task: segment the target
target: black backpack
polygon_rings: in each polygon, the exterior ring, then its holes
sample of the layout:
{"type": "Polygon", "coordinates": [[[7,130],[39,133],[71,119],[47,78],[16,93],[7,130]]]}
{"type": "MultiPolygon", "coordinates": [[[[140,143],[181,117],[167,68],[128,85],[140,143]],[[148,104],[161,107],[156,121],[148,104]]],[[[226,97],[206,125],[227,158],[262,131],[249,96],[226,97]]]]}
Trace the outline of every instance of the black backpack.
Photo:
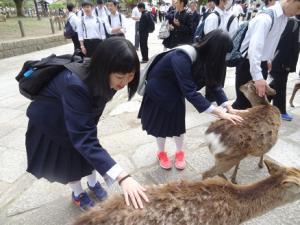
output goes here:
{"type": "Polygon", "coordinates": [[[195,41],[193,42],[197,42],[202,39],[204,35],[204,31],[205,21],[208,16],[209,15],[213,13],[217,15],[218,17],[218,27],[219,27],[221,23],[221,19],[220,14],[216,11],[214,11],[210,13],[205,17],[203,17],[202,21],[200,23],[197,27],[195,32],[193,40],[195,41]]]}
{"type": "Polygon", "coordinates": [[[49,56],[40,60],[32,61],[26,61],[23,65],[22,69],[16,77],[19,84],[19,90],[22,95],[29,99],[34,100],[35,98],[43,87],[56,76],[65,69],[67,65],[73,62],[83,62],[82,58],[78,56],[66,55],[57,56],[53,54],[49,56]]]}
{"type": "Polygon", "coordinates": [[[71,16],[67,21],[64,27],[64,36],[66,39],[70,39],[76,35],[76,33],[73,29],[71,25],[70,20],[71,16]]]}
{"type": "Polygon", "coordinates": [[[148,32],[151,33],[155,30],[155,25],[153,17],[151,12],[149,12],[147,13],[148,21],[148,32]]]}

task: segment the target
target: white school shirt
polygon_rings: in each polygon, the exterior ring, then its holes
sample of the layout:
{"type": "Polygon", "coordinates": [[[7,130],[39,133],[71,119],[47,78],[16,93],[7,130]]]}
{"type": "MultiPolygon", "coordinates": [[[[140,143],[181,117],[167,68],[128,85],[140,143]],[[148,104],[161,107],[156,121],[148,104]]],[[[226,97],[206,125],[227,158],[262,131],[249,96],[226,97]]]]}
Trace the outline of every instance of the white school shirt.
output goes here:
{"type": "Polygon", "coordinates": [[[109,34],[111,34],[111,28],[109,24],[104,20],[103,20],[99,17],[93,16],[95,15],[89,16],[84,15],[78,22],[78,35],[79,41],[81,41],[85,39],[102,39],[102,40],[106,39],[105,28],[104,30],[103,22],[105,25],[106,29],[109,34]]]}
{"type": "MultiPolygon", "coordinates": [[[[288,19],[288,17],[284,14],[280,3],[278,2],[273,6],[269,7],[274,13],[274,22],[271,30],[272,21],[271,17],[264,13],[257,14],[249,23],[248,30],[244,39],[241,46],[241,52],[245,51],[248,47],[248,57],[250,65],[250,72],[253,80],[260,80],[264,78],[261,71],[261,61],[272,61],[273,57],[281,36],[286,26],[288,19]]],[[[244,54],[246,57],[247,51],[244,54]]]]}
{"type": "Polygon", "coordinates": [[[72,28],[76,33],[77,31],[78,18],[74,12],[69,12],[67,20],[70,22],[72,28]]]}
{"type": "Polygon", "coordinates": [[[121,25],[120,16],[119,18],[120,13],[117,11],[113,16],[112,12],[110,15],[111,21],[111,25],[110,23],[111,28],[115,28],[122,27],[124,31],[125,34],[126,31],[126,20],[125,16],[121,14],[121,17],[122,23],[121,25]]]}
{"type": "Polygon", "coordinates": [[[141,18],[139,17],[141,17],[141,13],[139,11],[137,6],[135,6],[132,11],[132,15],[130,16],[135,17],[141,18]]]}
{"type": "Polygon", "coordinates": [[[104,6],[101,8],[100,9],[98,5],[96,8],[95,6],[95,9],[93,13],[93,15],[97,16],[96,11],[98,12],[98,17],[103,18],[101,19],[108,17],[106,16],[110,15],[110,11],[105,7],[107,6],[104,6]]]}
{"type": "Polygon", "coordinates": [[[242,6],[239,4],[235,4],[232,8],[232,12],[234,16],[238,17],[239,15],[243,15],[244,13],[242,6]]]}
{"type": "Polygon", "coordinates": [[[220,24],[218,27],[218,21],[219,21],[218,17],[215,13],[211,13],[205,20],[204,29],[204,34],[206,34],[216,29],[221,29],[229,33],[229,34],[231,38],[234,35],[238,28],[238,20],[235,18],[232,22],[229,28],[229,32],[227,30],[227,24],[229,19],[232,14],[228,11],[222,10],[218,7],[215,7],[214,11],[218,12],[220,16],[220,24]]]}

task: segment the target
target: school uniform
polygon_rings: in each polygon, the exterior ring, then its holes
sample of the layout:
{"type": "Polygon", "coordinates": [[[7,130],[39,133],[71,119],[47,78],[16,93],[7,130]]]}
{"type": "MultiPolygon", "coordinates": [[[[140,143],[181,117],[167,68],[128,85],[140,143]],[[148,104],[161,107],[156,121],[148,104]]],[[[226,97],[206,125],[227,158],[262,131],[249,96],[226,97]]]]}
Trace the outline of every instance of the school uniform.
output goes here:
{"type": "Polygon", "coordinates": [[[87,51],[87,57],[91,57],[94,52],[99,44],[100,43],[106,38],[108,34],[111,34],[111,28],[107,21],[103,20],[99,17],[93,16],[95,15],[89,16],[85,15],[83,16],[82,16],[78,23],[78,37],[79,41],[84,41],[84,45],[87,51]]]}
{"type": "Polygon", "coordinates": [[[115,28],[121,27],[123,30],[123,32],[115,33],[111,34],[111,36],[121,36],[125,37],[126,27],[126,18],[122,14],[117,11],[115,14],[112,14],[108,15],[108,21],[112,29],[115,28]]]}
{"type": "MultiPolygon", "coordinates": [[[[149,73],[147,79],[147,84],[138,116],[141,120],[143,130],[146,130],[148,134],[158,137],[166,138],[167,137],[179,136],[186,132],[185,123],[185,97],[200,112],[211,112],[214,108],[209,101],[204,98],[197,90],[201,89],[206,84],[204,83],[196,84],[192,77],[192,62],[189,56],[183,51],[178,49],[168,53],[159,60],[153,67],[149,73]]],[[[221,87],[210,87],[215,95],[219,105],[225,105],[227,101],[226,95],[221,87]]]]}
{"type": "Polygon", "coordinates": [[[78,23],[78,19],[75,13],[71,12],[69,12],[68,16],[67,21],[69,21],[72,28],[76,33],[76,35],[72,36],[72,39],[71,37],[74,47],[74,53],[79,52],[80,52],[80,43],[78,39],[77,28],[78,23]]]}
{"type": "Polygon", "coordinates": [[[149,28],[149,16],[147,11],[143,11],[141,15],[139,27],[140,41],[140,47],[142,58],[143,61],[147,61],[149,60],[148,55],[148,46],[149,28]]]}
{"type": "Polygon", "coordinates": [[[290,18],[284,31],[279,42],[274,58],[272,62],[272,69],[270,73],[273,79],[269,86],[276,90],[276,95],[272,98],[274,106],[278,107],[282,115],[286,113],[286,87],[288,78],[288,74],[296,71],[296,67],[299,55],[300,45],[300,39],[299,41],[300,33],[300,21],[294,18],[290,18]]]}
{"type": "Polygon", "coordinates": [[[243,109],[251,107],[251,104],[239,89],[240,86],[246,83],[250,80],[257,80],[266,79],[268,74],[267,67],[267,62],[272,60],[281,35],[282,34],[287,23],[288,17],[284,15],[282,8],[279,2],[274,5],[268,8],[273,11],[274,15],[274,22],[272,27],[272,18],[268,14],[262,13],[259,14],[249,22],[248,29],[244,39],[241,45],[240,51],[244,52],[244,58],[239,64],[236,68],[236,92],[237,98],[235,102],[233,103],[233,107],[237,109],[243,109]]]}
{"type": "MultiPolygon", "coordinates": [[[[120,166],[115,162],[104,148],[100,145],[97,135],[97,124],[108,100],[102,97],[94,97],[85,83],[77,75],[66,69],[58,75],[39,93],[39,97],[28,106],[27,113],[29,120],[26,136],[26,145],[28,164],[27,171],[38,178],[44,177],[51,182],[59,182],[65,184],[69,182],[80,180],[81,178],[90,174],[95,169],[104,177],[106,181],[110,182],[116,178],[122,170],[120,166]]],[[[110,94],[110,98],[116,93],[113,89],[110,94]]]]}
{"type": "Polygon", "coordinates": [[[103,19],[106,19],[107,16],[110,15],[110,11],[108,10],[106,6],[101,7],[101,8],[98,6],[96,6],[94,11],[93,14],[94,15],[103,19]]]}
{"type": "MultiPolygon", "coordinates": [[[[140,40],[139,33],[139,20],[135,22],[135,42],[134,44],[136,49],[140,48],[139,47],[139,38],[140,40]]],[[[132,13],[132,17],[138,17],[140,20],[141,14],[138,9],[137,6],[133,8],[132,13]]]]}

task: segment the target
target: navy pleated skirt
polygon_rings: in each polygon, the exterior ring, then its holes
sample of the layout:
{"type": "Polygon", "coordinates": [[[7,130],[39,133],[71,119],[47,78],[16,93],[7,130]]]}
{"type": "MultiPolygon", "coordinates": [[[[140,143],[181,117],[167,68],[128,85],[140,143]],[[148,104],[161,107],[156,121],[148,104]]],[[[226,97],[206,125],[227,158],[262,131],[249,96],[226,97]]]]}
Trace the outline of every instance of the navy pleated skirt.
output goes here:
{"type": "Polygon", "coordinates": [[[176,100],[176,104],[171,111],[165,109],[158,104],[152,99],[145,94],[142,101],[138,116],[141,120],[143,130],[146,130],[147,133],[155,137],[164,137],[162,138],[168,137],[179,136],[186,132],[185,123],[185,113],[186,111],[185,106],[185,102],[184,98],[176,100]]]}
{"type": "Polygon", "coordinates": [[[67,147],[54,141],[50,137],[46,135],[36,126],[29,121],[28,127],[26,135],[26,144],[27,156],[28,164],[27,171],[33,175],[38,178],[45,178],[51,182],[57,182],[65,184],[70,182],[79,180],[83,177],[91,174],[94,169],[77,150],[71,147],[67,147]]]}

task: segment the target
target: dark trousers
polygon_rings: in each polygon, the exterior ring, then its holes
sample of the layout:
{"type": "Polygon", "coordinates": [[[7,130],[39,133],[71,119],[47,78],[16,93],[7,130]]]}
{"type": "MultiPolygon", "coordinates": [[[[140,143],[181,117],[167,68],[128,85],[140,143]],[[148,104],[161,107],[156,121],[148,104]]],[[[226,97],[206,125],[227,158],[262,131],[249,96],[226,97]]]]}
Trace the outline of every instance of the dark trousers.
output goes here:
{"type": "MultiPolygon", "coordinates": [[[[236,70],[236,77],[235,84],[236,94],[236,98],[235,102],[232,105],[233,108],[238,109],[243,109],[250,108],[251,106],[250,102],[248,100],[239,89],[240,86],[246,83],[251,80],[252,80],[252,77],[250,73],[250,66],[249,61],[248,59],[244,59],[237,65],[236,70]]],[[[262,74],[264,79],[266,79],[268,75],[268,72],[267,61],[263,61],[265,62],[261,62],[262,74]]]]}
{"type": "Polygon", "coordinates": [[[148,58],[148,39],[149,33],[140,33],[140,47],[142,56],[142,60],[146,61],[150,60],[148,58]]]}
{"type": "Polygon", "coordinates": [[[140,38],[139,29],[139,21],[136,21],[135,26],[135,48],[138,49],[139,47],[140,38]]]}
{"type": "Polygon", "coordinates": [[[84,45],[87,51],[86,57],[91,57],[95,51],[97,47],[102,41],[101,39],[85,39],[84,41],[84,45]]]}
{"type": "Polygon", "coordinates": [[[78,52],[78,48],[80,51],[80,41],[79,43],[77,32],[76,35],[72,37],[72,41],[74,46],[74,54],[77,50],[78,52]]]}
{"type": "Polygon", "coordinates": [[[164,13],[159,11],[159,20],[161,23],[164,19],[165,21],[165,18],[164,13]]]}
{"type": "Polygon", "coordinates": [[[276,91],[276,95],[270,100],[273,100],[273,105],[277,107],[280,110],[281,114],[285,114],[286,112],[286,89],[288,77],[289,72],[285,71],[271,71],[271,73],[270,73],[273,78],[272,82],[270,83],[270,87],[271,87],[276,91]]]}

